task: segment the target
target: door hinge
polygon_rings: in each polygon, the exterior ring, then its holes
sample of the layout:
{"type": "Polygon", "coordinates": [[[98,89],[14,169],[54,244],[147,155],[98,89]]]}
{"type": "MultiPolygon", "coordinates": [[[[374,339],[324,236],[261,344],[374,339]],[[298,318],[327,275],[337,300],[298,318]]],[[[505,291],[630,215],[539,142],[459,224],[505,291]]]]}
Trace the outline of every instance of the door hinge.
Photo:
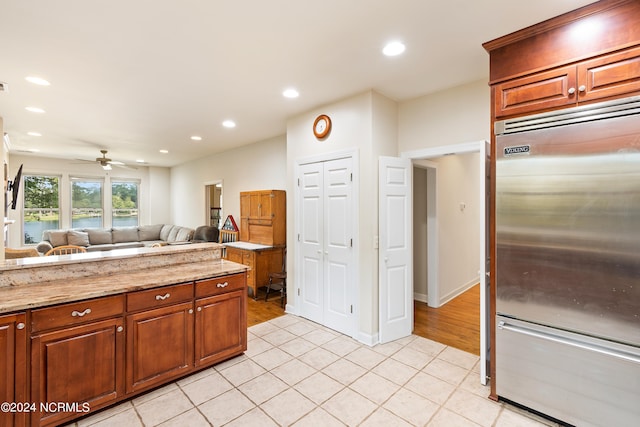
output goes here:
{"type": "Polygon", "coordinates": [[[350,247],[353,247],[353,240],[351,237],[350,242],[350,247]]]}
{"type": "Polygon", "coordinates": [[[350,181],[353,182],[353,173],[350,173],[350,181]]]}
{"type": "Polygon", "coordinates": [[[297,240],[299,243],[300,239],[300,233],[298,233],[297,236],[297,240]]]}
{"type": "Polygon", "coordinates": [[[297,295],[300,296],[300,288],[298,288],[297,291],[297,295]]]}
{"type": "Polygon", "coordinates": [[[300,186],[300,178],[298,178],[297,181],[297,186],[300,186]]]}
{"type": "Polygon", "coordinates": [[[350,313],[353,314],[353,305],[350,305],[350,313]]]}

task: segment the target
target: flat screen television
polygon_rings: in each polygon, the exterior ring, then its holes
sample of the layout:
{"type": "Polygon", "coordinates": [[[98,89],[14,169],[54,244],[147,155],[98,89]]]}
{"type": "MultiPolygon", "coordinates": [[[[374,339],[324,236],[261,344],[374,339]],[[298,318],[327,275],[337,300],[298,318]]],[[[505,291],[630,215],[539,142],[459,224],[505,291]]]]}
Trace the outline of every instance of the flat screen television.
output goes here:
{"type": "Polygon", "coordinates": [[[10,202],[11,209],[15,210],[16,208],[19,190],[20,188],[21,178],[23,165],[21,164],[15,177],[13,181],[9,181],[7,189],[11,194],[11,204],[10,202]]]}

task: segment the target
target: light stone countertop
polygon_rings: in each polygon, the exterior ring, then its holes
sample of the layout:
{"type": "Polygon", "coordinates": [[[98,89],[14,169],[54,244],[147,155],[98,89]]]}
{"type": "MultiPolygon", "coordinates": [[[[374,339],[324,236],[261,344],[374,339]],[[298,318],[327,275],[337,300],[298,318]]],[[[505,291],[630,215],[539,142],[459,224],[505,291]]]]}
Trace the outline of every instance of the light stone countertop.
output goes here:
{"type": "Polygon", "coordinates": [[[47,270],[55,271],[58,277],[54,280],[33,280],[29,283],[11,283],[5,286],[0,286],[0,313],[6,313],[105,296],[169,285],[248,271],[246,266],[219,258],[219,245],[204,247],[199,244],[191,246],[191,251],[185,245],[176,250],[157,248],[163,250],[154,252],[144,249],[140,251],[119,252],[115,254],[103,254],[99,256],[88,254],[84,257],[72,256],[50,257],[60,259],[42,261],[51,268],[44,268],[41,262],[30,268],[24,264],[10,267],[8,271],[0,266],[0,274],[10,274],[12,269],[19,268],[18,274],[30,274],[36,269],[40,279],[47,270]],[[123,262],[129,264],[128,268],[109,271],[110,261],[116,262],[116,267],[121,267],[123,262]],[[74,274],[70,277],[60,276],[60,269],[70,269],[74,274]],[[156,260],[165,260],[167,265],[158,265],[156,260]],[[134,262],[141,263],[138,268],[131,268],[134,262]],[[173,263],[173,257],[179,258],[180,263],[173,263]],[[187,257],[193,261],[184,262],[184,257],[187,257]],[[79,264],[83,269],[75,271],[79,264]]]}

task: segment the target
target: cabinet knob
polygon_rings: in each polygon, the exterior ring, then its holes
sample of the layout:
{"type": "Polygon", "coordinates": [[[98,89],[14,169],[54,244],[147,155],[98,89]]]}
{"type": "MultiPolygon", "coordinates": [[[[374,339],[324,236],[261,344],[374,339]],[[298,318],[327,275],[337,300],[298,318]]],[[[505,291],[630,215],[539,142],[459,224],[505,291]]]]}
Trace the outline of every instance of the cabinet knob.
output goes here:
{"type": "Polygon", "coordinates": [[[82,317],[86,315],[91,313],[91,309],[89,308],[88,308],[81,312],[79,312],[74,310],[71,314],[72,317],[82,317]]]}
{"type": "Polygon", "coordinates": [[[586,91],[586,87],[585,85],[581,85],[580,87],[579,85],[578,91],[582,93],[586,91]]]}
{"type": "Polygon", "coordinates": [[[189,314],[193,314],[193,309],[189,309],[188,312],[189,314]]]}
{"type": "Polygon", "coordinates": [[[19,330],[21,330],[25,328],[25,324],[21,322],[17,324],[16,327],[19,330]]]}
{"type": "Polygon", "coordinates": [[[568,89],[568,93],[569,95],[573,95],[576,91],[577,90],[573,87],[572,87],[568,89]]]}
{"type": "Polygon", "coordinates": [[[162,301],[168,299],[170,297],[170,293],[166,293],[165,295],[156,295],[155,299],[159,301],[162,301]]]}
{"type": "Polygon", "coordinates": [[[118,326],[116,330],[117,332],[121,332],[125,329],[121,326],[118,326]]]}
{"type": "Polygon", "coordinates": [[[198,307],[197,310],[199,312],[203,311],[202,310],[202,307],[198,307]]]}

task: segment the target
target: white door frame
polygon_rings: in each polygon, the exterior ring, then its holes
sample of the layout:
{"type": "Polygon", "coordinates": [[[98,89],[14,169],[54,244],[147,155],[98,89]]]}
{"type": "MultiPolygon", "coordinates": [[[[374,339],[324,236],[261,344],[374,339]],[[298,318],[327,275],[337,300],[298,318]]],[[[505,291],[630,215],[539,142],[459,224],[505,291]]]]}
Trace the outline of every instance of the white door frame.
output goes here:
{"type": "MultiPolygon", "coordinates": [[[[479,270],[480,292],[480,379],[484,386],[487,382],[487,352],[489,340],[489,325],[486,321],[487,300],[486,283],[487,272],[486,267],[485,225],[487,220],[486,216],[485,195],[486,170],[484,153],[487,141],[481,141],[428,148],[417,150],[402,152],[399,157],[415,160],[432,158],[450,154],[480,153],[480,193],[479,208],[480,216],[479,220],[480,232],[480,257],[479,270]]],[[[428,256],[428,293],[429,299],[433,289],[437,288],[437,280],[438,275],[437,266],[437,254],[430,250],[428,256]]]]}
{"type": "Polygon", "coordinates": [[[294,221],[295,251],[294,270],[288,281],[288,291],[294,290],[296,292],[288,292],[286,312],[301,316],[300,305],[298,299],[298,292],[300,292],[300,279],[298,275],[301,271],[301,251],[299,239],[301,224],[298,207],[301,201],[301,197],[297,180],[300,175],[300,167],[305,164],[323,162],[348,158],[352,158],[352,172],[353,176],[352,189],[353,209],[352,214],[354,227],[353,228],[353,261],[354,265],[352,294],[353,312],[351,330],[353,339],[359,339],[359,333],[360,269],[359,257],[360,246],[358,221],[359,217],[359,153],[358,149],[346,149],[297,159],[294,168],[295,185],[294,200],[295,212],[294,221]]]}

